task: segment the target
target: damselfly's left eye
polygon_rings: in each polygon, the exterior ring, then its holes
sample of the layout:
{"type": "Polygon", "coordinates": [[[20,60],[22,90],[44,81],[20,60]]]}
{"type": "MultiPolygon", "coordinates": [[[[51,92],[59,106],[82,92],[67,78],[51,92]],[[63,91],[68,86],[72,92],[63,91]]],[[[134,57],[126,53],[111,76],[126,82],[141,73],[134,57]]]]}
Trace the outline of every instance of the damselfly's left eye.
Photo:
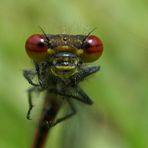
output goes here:
{"type": "Polygon", "coordinates": [[[27,39],[25,46],[26,50],[26,51],[29,57],[34,60],[37,61],[39,61],[45,59],[47,55],[48,45],[46,39],[44,35],[36,34],[31,36],[27,39]]]}
{"type": "Polygon", "coordinates": [[[84,53],[82,57],[82,60],[85,62],[92,62],[96,60],[102,55],[103,49],[103,44],[101,40],[97,37],[93,35],[89,36],[88,36],[84,42],[84,48],[83,46],[84,52],[84,53]]]}

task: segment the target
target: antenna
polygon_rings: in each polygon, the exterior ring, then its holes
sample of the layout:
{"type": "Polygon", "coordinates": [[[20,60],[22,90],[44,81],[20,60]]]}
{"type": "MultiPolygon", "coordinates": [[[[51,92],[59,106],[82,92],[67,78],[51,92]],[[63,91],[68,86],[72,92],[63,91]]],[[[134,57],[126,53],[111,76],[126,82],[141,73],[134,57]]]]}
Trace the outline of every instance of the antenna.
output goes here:
{"type": "Polygon", "coordinates": [[[96,27],[92,29],[87,35],[85,39],[93,32],[98,28],[96,27]]]}
{"type": "Polygon", "coordinates": [[[49,44],[49,39],[47,35],[41,26],[38,26],[42,32],[45,36],[49,44]]]}
{"type": "Polygon", "coordinates": [[[91,33],[95,31],[97,28],[97,27],[93,28],[86,36],[83,40],[82,43],[82,49],[85,45],[85,40],[89,37],[91,33]]]}

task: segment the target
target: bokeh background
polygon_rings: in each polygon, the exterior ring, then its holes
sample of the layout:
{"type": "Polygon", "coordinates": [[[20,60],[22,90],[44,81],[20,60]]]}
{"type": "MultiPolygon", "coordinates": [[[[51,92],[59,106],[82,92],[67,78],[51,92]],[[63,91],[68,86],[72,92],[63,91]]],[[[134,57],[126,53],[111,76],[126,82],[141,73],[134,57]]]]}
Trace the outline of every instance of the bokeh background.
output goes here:
{"type": "Polygon", "coordinates": [[[31,143],[39,114],[40,103],[42,99],[33,99],[36,106],[32,114],[33,120],[29,121],[25,118],[28,107],[27,96],[26,90],[30,86],[23,77],[22,72],[23,69],[29,69],[33,67],[31,61],[27,56],[25,52],[24,45],[26,38],[32,34],[41,33],[40,26],[48,33],[86,34],[96,27],[98,28],[92,33],[102,38],[104,45],[104,52],[102,57],[95,64],[101,65],[101,71],[81,84],[83,88],[92,98],[94,102],[93,106],[89,107],[77,102],[78,115],[53,128],[48,139],[46,147],[55,148],[132,148],[147,148],[148,146],[148,68],[147,64],[148,52],[148,1],[144,0],[72,0],[32,0],[28,1],[24,0],[1,0],[0,3],[0,148],[29,148],[31,143]]]}

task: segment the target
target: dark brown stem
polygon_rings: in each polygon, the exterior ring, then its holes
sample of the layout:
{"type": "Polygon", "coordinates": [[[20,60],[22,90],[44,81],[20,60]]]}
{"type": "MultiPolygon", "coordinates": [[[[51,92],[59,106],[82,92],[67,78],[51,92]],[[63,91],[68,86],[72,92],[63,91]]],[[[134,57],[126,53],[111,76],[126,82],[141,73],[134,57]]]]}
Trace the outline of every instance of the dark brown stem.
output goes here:
{"type": "Polygon", "coordinates": [[[42,111],[38,127],[35,133],[34,140],[31,148],[44,148],[45,144],[47,140],[48,134],[53,125],[57,114],[59,110],[61,105],[61,101],[58,100],[58,96],[54,95],[51,95],[51,93],[49,97],[49,94],[47,94],[45,100],[42,111]]]}

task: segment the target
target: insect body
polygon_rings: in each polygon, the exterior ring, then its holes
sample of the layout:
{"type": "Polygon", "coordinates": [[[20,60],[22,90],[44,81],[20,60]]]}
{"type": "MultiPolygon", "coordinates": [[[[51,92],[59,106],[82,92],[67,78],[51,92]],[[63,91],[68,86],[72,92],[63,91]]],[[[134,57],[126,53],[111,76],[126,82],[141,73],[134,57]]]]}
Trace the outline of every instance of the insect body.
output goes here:
{"type": "MultiPolygon", "coordinates": [[[[33,61],[35,66],[35,70],[24,70],[24,76],[32,86],[28,91],[29,105],[29,109],[27,114],[27,118],[30,119],[30,113],[33,107],[32,100],[32,92],[35,91],[39,92],[46,91],[45,103],[43,109],[41,116],[38,130],[36,135],[35,141],[44,141],[40,139],[46,136],[47,131],[48,133],[48,128],[53,126],[62,121],[70,117],[76,113],[76,110],[73,104],[72,100],[74,99],[82,102],[86,104],[91,105],[92,103],[91,99],[87,95],[78,85],[80,81],[84,80],[88,76],[99,71],[100,67],[98,66],[86,66],[86,63],[91,63],[95,61],[102,55],[103,49],[103,45],[101,40],[97,37],[93,35],[73,35],[61,34],[53,35],[43,33],[45,34],[37,34],[30,36],[27,40],[25,45],[27,54],[33,61]],[[56,115],[61,107],[63,99],[65,99],[69,105],[71,112],[60,119],[56,119],[56,115]],[[38,78],[38,82],[36,84],[33,80],[34,76],[38,78]]],[[[39,143],[37,142],[33,148],[37,147],[40,148],[39,145],[43,145],[44,142],[39,143]]]]}

